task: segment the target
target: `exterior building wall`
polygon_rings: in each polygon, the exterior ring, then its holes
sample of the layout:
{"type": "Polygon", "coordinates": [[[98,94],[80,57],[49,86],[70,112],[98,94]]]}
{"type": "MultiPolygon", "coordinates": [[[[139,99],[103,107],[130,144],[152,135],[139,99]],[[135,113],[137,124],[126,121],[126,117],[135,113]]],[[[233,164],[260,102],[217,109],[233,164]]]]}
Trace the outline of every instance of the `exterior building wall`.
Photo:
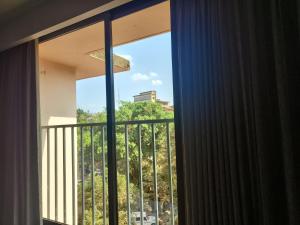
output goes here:
{"type": "Polygon", "coordinates": [[[142,101],[151,102],[156,102],[160,104],[166,112],[167,111],[172,112],[174,111],[174,107],[169,105],[169,103],[168,101],[164,101],[157,98],[157,96],[156,91],[152,90],[154,91],[141,92],[140,94],[133,96],[134,98],[134,102],[144,102],[142,101]]]}
{"type": "Polygon", "coordinates": [[[134,102],[148,101],[155,102],[156,100],[156,91],[146,91],[148,92],[143,92],[138,95],[134,96],[134,102]]]}
{"type": "MultiPolygon", "coordinates": [[[[40,102],[41,126],[52,125],[72,124],[76,123],[76,82],[75,71],[73,68],[44,60],[40,60],[40,102]]],[[[42,131],[42,207],[43,209],[42,214],[44,218],[55,219],[55,194],[57,194],[58,201],[57,204],[57,220],[63,222],[64,212],[63,197],[63,133],[62,129],[57,129],[57,158],[55,159],[55,154],[54,129],[50,129],[49,136],[49,154],[47,151],[47,136],[45,130],[42,131]],[[57,193],[55,191],[55,160],[57,161],[57,193]],[[50,201],[48,201],[48,188],[50,193],[50,201]],[[48,175],[49,174],[50,183],[48,186],[48,175]],[[48,161],[50,169],[48,173],[48,169],[48,161]],[[48,215],[48,205],[50,206],[48,215]]],[[[66,162],[66,223],[71,225],[76,225],[77,221],[73,221],[72,182],[72,167],[71,136],[71,130],[65,130],[66,162]]],[[[77,169],[75,169],[75,212],[77,218],[77,169]]],[[[75,128],[74,133],[74,148],[76,153],[77,145],[77,132],[75,128]]],[[[77,168],[77,154],[74,154],[75,156],[75,168],[77,168]]]]}
{"type": "Polygon", "coordinates": [[[76,83],[75,70],[74,68],[44,60],[40,60],[40,96],[41,108],[40,106],[41,114],[41,125],[54,125],[61,124],[76,123],[76,83]]]}

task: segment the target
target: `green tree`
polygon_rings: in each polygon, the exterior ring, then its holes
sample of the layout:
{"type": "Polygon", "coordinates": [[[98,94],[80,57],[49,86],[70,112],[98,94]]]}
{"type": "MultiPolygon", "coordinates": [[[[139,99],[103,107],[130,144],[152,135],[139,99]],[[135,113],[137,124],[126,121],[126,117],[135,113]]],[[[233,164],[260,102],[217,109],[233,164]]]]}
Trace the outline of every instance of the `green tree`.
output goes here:
{"type": "MultiPolygon", "coordinates": [[[[166,123],[152,124],[144,124],[140,125],[142,160],[142,170],[144,197],[144,208],[149,214],[153,213],[154,207],[153,165],[153,153],[152,128],[154,128],[157,165],[158,188],[160,217],[163,224],[168,224],[170,205],[169,173],[168,160],[167,137],[167,127],[166,123]]],[[[119,224],[123,225],[127,224],[126,174],[126,169],[125,126],[123,122],[127,121],[148,120],[169,119],[173,118],[173,112],[165,111],[161,105],[157,103],[147,102],[139,102],[135,103],[129,102],[122,102],[116,113],[116,120],[118,123],[116,127],[117,155],[118,182],[119,216],[119,224]]],[[[139,198],[139,136],[138,126],[134,124],[132,125],[127,125],[130,168],[129,174],[130,184],[130,202],[132,211],[140,211],[139,198]]],[[[107,152],[106,143],[102,141],[103,137],[101,132],[105,127],[96,128],[93,129],[94,134],[95,164],[97,168],[101,168],[102,152],[103,150],[106,157],[107,152]]],[[[80,109],[78,109],[78,123],[87,123],[94,122],[105,123],[106,119],[106,112],[101,112],[93,114],[80,109]]],[[[172,159],[171,157],[172,166],[174,195],[174,204],[177,205],[176,170],[175,157],[174,128],[173,124],[170,124],[170,141],[172,152],[172,159]]],[[[83,131],[83,140],[85,151],[85,170],[90,172],[91,158],[91,142],[90,129],[89,127],[83,131]]],[[[92,202],[87,197],[85,219],[88,225],[91,221],[92,210],[91,208],[92,202]]],[[[98,193],[102,188],[101,180],[98,176],[95,181],[98,192],[96,196],[98,204],[102,201],[102,194],[98,193]]],[[[97,220],[100,225],[103,217],[101,213],[103,206],[97,205],[97,220]]],[[[85,190],[86,194],[91,198],[91,183],[88,179],[85,190]]],[[[79,197],[81,193],[79,190],[79,197]]]]}

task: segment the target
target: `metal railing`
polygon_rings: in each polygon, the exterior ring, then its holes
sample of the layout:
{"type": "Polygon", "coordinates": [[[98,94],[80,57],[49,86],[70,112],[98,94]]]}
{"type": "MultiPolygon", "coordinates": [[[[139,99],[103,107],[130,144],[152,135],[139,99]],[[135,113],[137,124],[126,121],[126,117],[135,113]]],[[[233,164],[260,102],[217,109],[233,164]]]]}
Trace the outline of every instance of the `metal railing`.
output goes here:
{"type": "MultiPolygon", "coordinates": [[[[94,225],[99,224],[108,225],[107,200],[107,172],[106,123],[88,123],[84,124],[70,124],[64,125],[42,126],[42,133],[44,150],[43,165],[45,177],[43,181],[46,193],[46,199],[43,205],[43,217],[70,224],[94,225]],[[96,195],[99,191],[101,195],[96,195]]],[[[119,156],[117,162],[120,179],[125,175],[126,185],[126,205],[119,204],[119,210],[126,212],[126,218],[119,218],[119,224],[153,225],[164,224],[173,225],[177,224],[177,204],[176,171],[175,155],[173,151],[175,147],[174,128],[174,119],[160,119],[158,120],[128,121],[116,122],[117,151],[119,156]],[[151,175],[152,182],[148,182],[151,175]]]]}

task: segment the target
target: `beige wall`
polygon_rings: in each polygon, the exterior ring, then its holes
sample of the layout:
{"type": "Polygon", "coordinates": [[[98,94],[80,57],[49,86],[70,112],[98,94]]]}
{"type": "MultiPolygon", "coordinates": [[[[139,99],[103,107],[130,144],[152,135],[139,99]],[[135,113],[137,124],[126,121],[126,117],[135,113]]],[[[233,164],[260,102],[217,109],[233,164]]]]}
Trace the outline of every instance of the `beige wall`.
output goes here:
{"type": "Polygon", "coordinates": [[[56,125],[72,123],[76,123],[76,77],[74,68],[44,60],[40,60],[40,85],[41,117],[41,125],[56,125]]]}
{"type": "MultiPolygon", "coordinates": [[[[41,123],[43,125],[51,125],[72,124],[76,123],[76,84],[75,71],[73,68],[44,60],[40,60],[40,101],[41,123]]],[[[54,129],[52,129],[49,134],[50,148],[49,146],[50,186],[47,182],[48,178],[47,168],[48,156],[46,142],[47,144],[47,136],[45,130],[42,133],[42,195],[43,217],[46,218],[55,219],[55,166],[54,129]],[[48,202],[47,193],[48,187],[50,192],[50,215],[47,214],[47,208],[48,202]]],[[[66,204],[67,224],[77,224],[72,217],[72,168],[71,129],[66,129],[65,133],[66,135],[66,204]]],[[[58,221],[63,222],[63,154],[63,140],[62,129],[58,129],[57,150],[57,158],[58,204],[58,221]]],[[[75,200],[76,206],[75,211],[77,216],[77,179],[75,179],[75,200]]],[[[76,143],[77,137],[75,128],[74,133],[74,139],[75,153],[77,147],[76,143]]],[[[77,153],[75,156],[75,162],[74,166],[77,168],[77,153]]],[[[77,170],[75,168],[75,178],[77,178],[77,170]]]]}

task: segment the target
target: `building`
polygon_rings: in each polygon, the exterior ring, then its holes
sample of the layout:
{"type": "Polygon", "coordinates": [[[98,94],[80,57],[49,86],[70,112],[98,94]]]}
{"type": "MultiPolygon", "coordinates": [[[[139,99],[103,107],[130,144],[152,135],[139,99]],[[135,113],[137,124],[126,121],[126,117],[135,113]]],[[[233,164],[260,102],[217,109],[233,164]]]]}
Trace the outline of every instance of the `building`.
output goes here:
{"type": "Polygon", "coordinates": [[[134,98],[134,102],[145,102],[143,101],[150,102],[156,102],[160,104],[166,111],[174,111],[174,107],[170,105],[169,101],[164,101],[157,98],[157,92],[155,90],[151,90],[151,91],[142,92],[137,95],[133,96],[134,98]]]}
{"type": "Polygon", "coordinates": [[[153,91],[142,92],[137,95],[133,96],[134,98],[134,102],[138,102],[147,101],[156,102],[156,91],[152,90],[153,91]]]}

